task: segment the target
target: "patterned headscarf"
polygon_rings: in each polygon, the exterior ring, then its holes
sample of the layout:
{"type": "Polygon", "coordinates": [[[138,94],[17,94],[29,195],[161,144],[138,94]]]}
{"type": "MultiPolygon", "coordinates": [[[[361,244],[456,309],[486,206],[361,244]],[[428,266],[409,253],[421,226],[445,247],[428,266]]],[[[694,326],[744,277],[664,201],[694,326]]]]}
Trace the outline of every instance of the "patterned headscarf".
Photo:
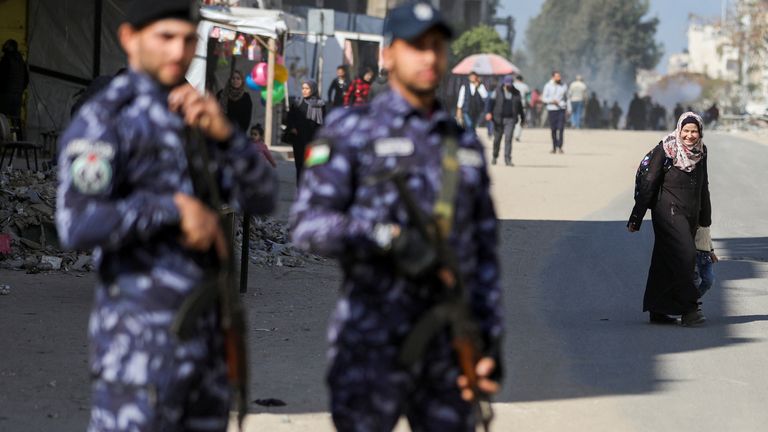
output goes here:
{"type": "Polygon", "coordinates": [[[673,160],[674,166],[683,171],[688,172],[693,171],[697,163],[702,160],[704,155],[703,132],[703,120],[699,115],[693,112],[686,112],[679,117],[677,124],[676,130],[668,135],[663,141],[663,146],[667,157],[673,160]],[[699,141],[690,148],[684,143],[681,135],[684,121],[690,118],[694,119],[699,129],[700,135],[699,141]]]}

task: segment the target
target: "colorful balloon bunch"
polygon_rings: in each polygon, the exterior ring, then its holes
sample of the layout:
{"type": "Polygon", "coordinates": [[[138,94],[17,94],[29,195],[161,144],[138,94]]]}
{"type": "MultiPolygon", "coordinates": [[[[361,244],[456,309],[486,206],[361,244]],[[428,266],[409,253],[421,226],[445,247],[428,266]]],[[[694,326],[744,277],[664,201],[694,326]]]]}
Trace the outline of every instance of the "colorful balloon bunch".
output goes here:
{"type": "MultiPolygon", "coordinates": [[[[257,92],[260,92],[262,99],[266,100],[267,98],[268,63],[264,62],[256,64],[249,75],[247,75],[245,80],[248,87],[257,92]]],[[[272,95],[274,104],[282,102],[285,98],[285,85],[288,80],[289,74],[287,69],[283,64],[282,58],[280,56],[274,70],[274,87],[272,95]]]]}

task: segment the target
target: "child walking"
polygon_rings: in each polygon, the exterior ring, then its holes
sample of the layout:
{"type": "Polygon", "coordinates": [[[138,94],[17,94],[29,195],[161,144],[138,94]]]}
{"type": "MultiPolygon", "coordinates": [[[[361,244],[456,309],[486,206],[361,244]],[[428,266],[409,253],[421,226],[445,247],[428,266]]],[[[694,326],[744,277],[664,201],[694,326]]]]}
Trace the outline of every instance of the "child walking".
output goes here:
{"type": "Polygon", "coordinates": [[[698,289],[700,298],[711,288],[714,282],[714,263],[720,261],[714,251],[710,231],[710,227],[698,227],[695,238],[695,242],[697,253],[695,275],[695,283],[698,289]]]}

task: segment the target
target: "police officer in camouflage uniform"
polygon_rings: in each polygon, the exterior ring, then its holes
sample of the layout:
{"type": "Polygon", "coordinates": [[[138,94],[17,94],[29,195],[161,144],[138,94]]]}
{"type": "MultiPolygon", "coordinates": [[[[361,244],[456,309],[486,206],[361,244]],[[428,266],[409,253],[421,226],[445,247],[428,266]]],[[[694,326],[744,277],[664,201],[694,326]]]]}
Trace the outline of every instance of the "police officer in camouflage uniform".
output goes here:
{"type": "Polygon", "coordinates": [[[195,9],[188,0],[135,0],[119,30],[119,39],[127,54],[130,70],[112,81],[107,88],[84,105],[60,140],[60,183],[58,193],[57,224],[63,245],[75,249],[94,248],[99,277],[89,327],[91,372],[93,377],[90,431],[226,431],[231,399],[218,312],[214,304],[195,317],[191,339],[180,340],[170,329],[178,309],[205,278],[214,273],[228,252],[217,214],[195,197],[187,156],[190,130],[197,130],[210,155],[211,171],[218,175],[221,197],[256,215],[273,209],[276,184],[274,173],[247,137],[226,119],[214,98],[202,95],[183,81],[197,44],[195,9]]]}
{"type": "Polygon", "coordinates": [[[467,290],[472,315],[479,324],[484,349],[482,359],[476,364],[482,392],[493,393],[498,390],[502,325],[495,210],[489,193],[489,180],[483,148],[473,132],[461,130],[452,117],[436,102],[435,91],[447,68],[447,48],[451,30],[431,5],[424,1],[402,5],[390,11],[385,23],[384,66],[389,72],[391,90],[375,98],[369,106],[332,112],[307,153],[305,174],[292,213],[292,236],[297,247],[339,259],[344,272],[343,293],[333,314],[329,333],[331,341],[331,364],[327,379],[331,394],[331,409],[334,422],[339,431],[391,431],[401,415],[406,415],[414,431],[475,431],[475,419],[470,400],[473,395],[458,367],[447,331],[439,333],[430,343],[423,358],[414,369],[404,368],[399,360],[401,346],[417,322],[436,302],[433,289],[403,276],[400,270],[428,255],[430,246],[419,236],[403,204],[398,188],[386,178],[393,172],[406,173],[408,190],[424,214],[431,214],[441,186],[442,144],[447,136],[458,141],[459,180],[455,203],[453,228],[447,241],[457,256],[458,270],[467,290]]]}

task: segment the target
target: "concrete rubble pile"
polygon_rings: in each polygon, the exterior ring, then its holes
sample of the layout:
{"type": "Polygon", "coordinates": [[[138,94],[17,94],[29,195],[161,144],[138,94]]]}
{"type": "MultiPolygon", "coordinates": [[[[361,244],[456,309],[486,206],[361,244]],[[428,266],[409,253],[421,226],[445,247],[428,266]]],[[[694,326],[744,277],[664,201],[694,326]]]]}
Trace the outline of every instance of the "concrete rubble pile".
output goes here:
{"type": "MultiPolygon", "coordinates": [[[[90,254],[63,250],[59,244],[54,220],[56,196],[56,171],[40,172],[32,172],[8,169],[0,171],[0,269],[26,270],[31,273],[43,271],[63,271],[86,272],[94,270],[90,254]],[[4,242],[9,244],[4,248],[4,242]]],[[[300,267],[311,261],[322,261],[319,257],[306,254],[296,249],[290,244],[287,224],[272,218],[257,218],[253,217],[250,226],[251,243],[250,260],[255,264],[270,266],[300,267]]],[[[241,251],[242,225],[238,221],[236,234],[237,242],[237,254],[241,251]]]]}
{"type": "MultiPolygon", "coordinates": [[[[252,217],[250,225],[250,261],[254,264],[269,266],[302,267],[311,262],[317,262],[324,261],[321,257],[303,252],[295,248],[290,242],[288,224],[270,217],[252,217]]],[[[242,225],[239,220],[236,235],[236,251],[239,255],[241,250],[242,232],[242,225]]]]}
{"type": "Polygon", "coordinates": [[[56,171],[38,172],[5,169],[0,174],[0,268],[21,270],[25,270],[32,273],[42,271],[57,270],[86,272],[92,269],[91,259],[88,254],[62,250],[58,240],[54,219],[56,195],[56,171]],[[1,246],[7,242],[6,248],[1,246]]]}

